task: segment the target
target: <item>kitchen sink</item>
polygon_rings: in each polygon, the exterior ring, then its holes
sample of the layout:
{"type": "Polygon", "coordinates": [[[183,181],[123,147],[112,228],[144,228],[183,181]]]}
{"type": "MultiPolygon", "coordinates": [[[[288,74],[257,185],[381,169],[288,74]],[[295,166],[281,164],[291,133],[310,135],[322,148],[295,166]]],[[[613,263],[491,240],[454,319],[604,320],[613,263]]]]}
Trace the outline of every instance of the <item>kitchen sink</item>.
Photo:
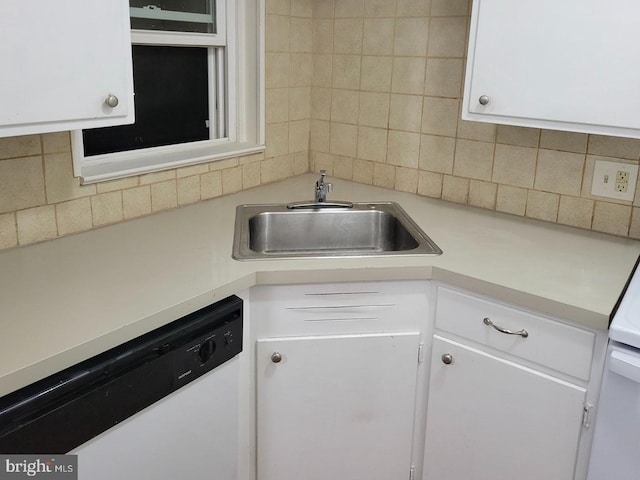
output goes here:
{"type": "Polygon", "coordinates": [[[296,257],[300,258],[417,255],[439,255],[443,252],[420,228],[396,202],[349,203],[302,203],[294,204],[239,205],[236,211],[233,258],[240,260],[296,257]]]}

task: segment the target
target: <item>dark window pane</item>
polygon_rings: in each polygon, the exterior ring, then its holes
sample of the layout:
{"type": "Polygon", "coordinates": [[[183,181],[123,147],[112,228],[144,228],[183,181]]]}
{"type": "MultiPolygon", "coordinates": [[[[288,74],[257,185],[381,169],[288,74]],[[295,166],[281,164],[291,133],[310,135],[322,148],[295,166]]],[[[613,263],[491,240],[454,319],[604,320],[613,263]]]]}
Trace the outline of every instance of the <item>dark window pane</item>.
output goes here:
{"type": "Polygon", "coordinates": [[[207,48],[184,47],[144,46],[134,45],[133,50],[133,58],[136,124],[85,130],[83,132],[85,156],[95,155],[205,140],[210,138],[207,123],[209,119],[209,89],[207,48]]]}
{"type": "Polygon", "coordinates": [[[178,32],[201,33],[205,34],[214,33],[211,24],[201,23],[183,22],[164,20],[158,20],[138,18],[131,18],[131,28],[138,30],[150,30],[173,31],[178,32]]]}

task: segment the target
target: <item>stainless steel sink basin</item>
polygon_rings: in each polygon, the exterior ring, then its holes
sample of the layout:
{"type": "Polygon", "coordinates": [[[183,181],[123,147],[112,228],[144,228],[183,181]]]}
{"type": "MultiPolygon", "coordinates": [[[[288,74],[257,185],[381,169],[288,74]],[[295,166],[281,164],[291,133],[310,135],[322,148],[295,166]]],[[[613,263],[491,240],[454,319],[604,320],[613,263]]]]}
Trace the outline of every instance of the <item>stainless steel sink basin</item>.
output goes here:
{"type": "Polygon", "coordinates": [[[336,204],[301,204],[241,205],[237,207],[233,251],[233,257],[238,260],[294,257],[310,257],[416,255],[439,255],[443,252],[415,223],[398,204],[391,202],[336,204]]]}

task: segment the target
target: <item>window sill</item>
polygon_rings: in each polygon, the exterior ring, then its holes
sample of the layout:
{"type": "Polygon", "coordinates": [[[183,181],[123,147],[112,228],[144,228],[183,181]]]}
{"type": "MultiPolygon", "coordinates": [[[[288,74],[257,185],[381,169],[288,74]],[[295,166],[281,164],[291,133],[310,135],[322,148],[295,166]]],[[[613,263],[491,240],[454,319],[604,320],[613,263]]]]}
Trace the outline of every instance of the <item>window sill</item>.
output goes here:
{"type": "Polygon", "coordinates": [[[84,158],[81,165],[76,160],[76,142],[73,140],[74,156],[74,175],[80,178],[80,182],[85,185],[171,169],[264,152],[266,146],[248,142],[240,143],[231,143],[215,146],[215,150],[212,146],[178,148],[172,151],[159,152],[153,155],[136,155],[135,150],[125,157],[121,154],[115,155],[105,155],[97,156],[90,160],[84,158]]]}

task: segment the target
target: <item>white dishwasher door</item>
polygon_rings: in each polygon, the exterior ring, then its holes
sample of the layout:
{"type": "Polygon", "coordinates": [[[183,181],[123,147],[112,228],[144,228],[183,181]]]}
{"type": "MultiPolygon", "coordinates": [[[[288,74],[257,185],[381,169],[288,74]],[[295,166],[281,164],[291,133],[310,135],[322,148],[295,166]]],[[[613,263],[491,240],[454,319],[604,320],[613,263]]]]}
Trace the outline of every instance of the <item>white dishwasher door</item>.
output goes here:
{"type": "Polygon", "coordinates": [[[235,357],[98,436],[69,452],[78,455],[78,480],[125,480],[134,479],[175,480],[179,479],[202,480],[236,480],[238,463],[238,430],[239,360],[235,357]]]}
{"type": "Polygon", "coordinates": [[[609,349],[603,378],[588,475],[588,480],[635,480],[639,478],[640,466],[640,350],[620,344],[612,342],[609,349]]]}

